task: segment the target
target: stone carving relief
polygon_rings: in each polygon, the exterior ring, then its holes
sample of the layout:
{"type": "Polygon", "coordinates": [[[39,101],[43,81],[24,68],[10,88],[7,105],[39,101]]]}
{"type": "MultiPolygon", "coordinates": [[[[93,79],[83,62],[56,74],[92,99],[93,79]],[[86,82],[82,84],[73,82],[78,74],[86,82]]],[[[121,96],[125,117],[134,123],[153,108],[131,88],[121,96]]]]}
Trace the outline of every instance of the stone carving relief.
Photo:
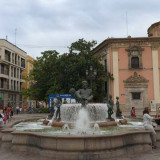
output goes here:
{"type": "Polygon", "coordinates": [[[142,112],[144,107],[148,107],[148,82],[149,82],[146,78],[142,77],[144,76],[138,75],[135,71],[134,74],[126,79],[126,80],[123,81],[124,83],[126,99],[126,103],[125,104],[128,109],[131,109],[132,105],[133,106],[135,107],[138,112],[138,109],[141,113],[142,112]],[[134,99],[133,96],[134,93],[139,93],[140,97],[139,99],[134,99]]]}
{"type": "Polygon", "coordinates": [[[142,76],[137,74],[137,72],[134,72],[134,75],[130,76],[128,79],[124,80],[125,87],[126,86],[131,86],[136,85],[134,86],[139,85],[137,86],[142,85],[148,85],[148,80],[142,76]]]}

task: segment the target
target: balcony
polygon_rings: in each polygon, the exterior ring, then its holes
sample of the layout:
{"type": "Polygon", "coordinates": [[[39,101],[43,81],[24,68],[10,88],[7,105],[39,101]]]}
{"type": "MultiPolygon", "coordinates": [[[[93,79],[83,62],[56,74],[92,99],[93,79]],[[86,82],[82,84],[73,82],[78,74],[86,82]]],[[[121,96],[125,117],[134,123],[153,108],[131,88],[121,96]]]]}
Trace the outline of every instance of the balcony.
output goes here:
{"type": "Polygon", "coordinates": [[[1,74],[0,72],[0,78],[2,78],[9,79],[9,75],[1,74]]]}

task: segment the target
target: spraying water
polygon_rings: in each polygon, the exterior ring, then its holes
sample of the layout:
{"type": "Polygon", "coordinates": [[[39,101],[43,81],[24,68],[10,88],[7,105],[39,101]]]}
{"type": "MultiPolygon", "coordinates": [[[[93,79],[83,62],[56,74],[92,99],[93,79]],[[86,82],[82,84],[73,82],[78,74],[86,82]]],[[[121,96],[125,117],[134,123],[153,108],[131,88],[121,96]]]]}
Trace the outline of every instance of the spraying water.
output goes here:
{"type": "Polygon", "coordinates": [[[68,124],[65,124],[62,128],[63,131],[65,132],[69,132],[70,134],[70,129],[68,124]]]}
{"type": "MultiPolygon", "coordinates": [[[[103,104],[97,103],[96,104],[92,103],[91,104],[87,104],[86,110],[88,111],[88,114],[90,118],[90,121],[94,122],[97,121],[106,121],[106,117],[108,117],[108,113],[107,112],[108,108],[107,104],[103,104]]],[[[64,122],[75,122],[77,120],[79,112],[81,108],[81,104],[79,103],[77,104],[62,104],[61,109],[61,121],[64,122]]]]}
{"type": "Polygon", "coordinates": [[[95,134],[99,134],[100,133],[100,129],[98,124],[96,123],[95,123],[93,128],[94,130],[94,132],[95,134]]]}
{"type": "Polygon", "coordinates": [[[79,110],[78,117],[75,125],[75,129],[78,133],[82,134],[86,134],[87,133],[87,129],[88,131],[90,127],[90,122],[88,112],[85,108],[83,108],[79,110]]]}

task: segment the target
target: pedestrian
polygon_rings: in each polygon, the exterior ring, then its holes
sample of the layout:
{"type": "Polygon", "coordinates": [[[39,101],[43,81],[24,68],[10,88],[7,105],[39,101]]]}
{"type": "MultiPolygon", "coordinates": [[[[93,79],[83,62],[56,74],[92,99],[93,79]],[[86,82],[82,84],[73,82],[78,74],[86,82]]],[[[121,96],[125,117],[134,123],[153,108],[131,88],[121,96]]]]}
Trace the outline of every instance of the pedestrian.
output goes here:
{"type": "Polygon", "coordinates": [[[4,122],[5,125],[7,120],[7,115],[5,114],[3,118],[4,122]]]}
{"type": "Polygon", "coordinates": [[[6,113],[8,121],[10,117],[10,113],[11,109],[10,106],[7,106],[6,113]]]}
{"type": "Polygon", "coordinates": [[[19,113],[19,109],[20,109],[18,105],[16,108],[16,112],[17,116],[19,113]]]}
{"type": "Polygon", "coordinates": [[[0,113],[0,128],[4,126],[4,121],[2,115],[0,113]]]}
{"type": "Polygon", "coordinates": [[[27,106],[25,104],[23,107],[24,112],[26,112],[27,108],[27,106]]]}
{"type": "Polygon", "coordinates": [[[13,115],[13,108],[11,106],[10,117],[14,116],[13,115]]]}
{"type": "Polygon", "coordinates": [[[136,117],[135,111],[135,107],[132,107],[131,112],[131,117],[136,117]]]}
{"type": "Polygon", "coordinates": [[[4,114],[8,113],[7,112],[7,107],[4,107],[4,114]]]}
{"type": "Polygon", "coordinates": [[[156,127],[152,122],[153,119],[156,119],[154,118],[152,118],[149,114],[150,110],[148,107],[146,107],[143,112],[143,120],[145,129],[151,131],[151,136],[152,144],[151,145],[153,149],[156,149],[157,148],[155,144],[156,142],[156,133],[154,129],[154,127],[156,127]]]}

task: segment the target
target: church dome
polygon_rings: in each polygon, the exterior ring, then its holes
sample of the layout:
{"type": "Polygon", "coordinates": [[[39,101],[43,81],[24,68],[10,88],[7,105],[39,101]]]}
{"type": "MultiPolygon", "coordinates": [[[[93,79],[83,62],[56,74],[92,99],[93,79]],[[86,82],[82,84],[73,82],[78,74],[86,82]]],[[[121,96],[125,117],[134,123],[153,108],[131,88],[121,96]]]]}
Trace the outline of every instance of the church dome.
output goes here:
{"type": "Polygon", "coordinates": [[[151,25],[148,29],[148,37],[160,37],[160,21],[158,22],[157,22],[151,25]]]}

